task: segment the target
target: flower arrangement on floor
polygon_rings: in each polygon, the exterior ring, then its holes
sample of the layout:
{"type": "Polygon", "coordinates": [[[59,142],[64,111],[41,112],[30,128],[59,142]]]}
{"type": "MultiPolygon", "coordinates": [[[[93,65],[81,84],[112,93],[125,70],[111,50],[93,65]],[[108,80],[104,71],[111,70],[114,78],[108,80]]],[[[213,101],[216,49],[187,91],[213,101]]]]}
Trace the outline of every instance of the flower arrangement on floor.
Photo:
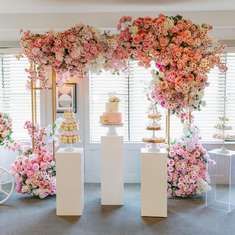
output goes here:
{"type": "Polygon", "coordinates": [[[25,128],[29,131],[28,132],[32,139],[34,135],[34,150],[31,146],[21,148],[23,149],[21,153],[14,162],[12,166],[12,172],[15,178],[16,184],[16,191],[20,193],[27,194],[38,197],[42,199],[50,195],[54,195],[56,192],[56,181],[55,174],[56,176],[55,165],[55,161],[51,150],[48,144],[47,140],[48,136],[45,128],[38,128],[37,126],[33,126],[31,122],[27,121],[25,124],[25,128]]]}
{"type": "Polygon", "coordinates": [[[209,181],[209,177],[207,169],[207,164],[213,161],[209,157],[206,150],[199,141],[198,128],[193,125],[185,124],[184,129],[184,133],[182,138],[170,147],[168,163],[168,197],[190,197],[201,194],[210,190],[209,181]]]}
{"type": "Polygon", "coordinates": [[[150,63],[154,61],[156,69],[161,73],[153,74],[155,78],[151,93],[153,99],[159,103],[163,107],[169,109],[174,112],[178,112],[189,107],[193,109],[200,109],[202,102],[203,91],[207,84],[207,74],[214,65],[225,71],[225,66],[220,61],[220,55],[223,50],[223,46],[213,40],[209,36],[209,31],[213,28],[206,24],[198,25],[180,16],[171,17],[161,14],[156,18],[146,17],[142,17],[134,19],[128,16],[122,17],[118,23],[117,27],[119,31],[116,35],[109,32],[100,32],[91,26],[80,24],[62,32],[50,32],[43,34],[34,34],[29,31],[25,32],[22,37],[20,43],[24,54],[32,65],[28,71],[32,80],[39,80],[44,87],[48,86],[47,71],[53,69],[57,74],[57,82],[62,85],[70,75],[75,75],[79,78],[83,77],[86,72],[93,69],[99,71],[103,69],[116,70],[125,69],[129,59],[137,60],[141,66],[150,67],[150,63]]]}

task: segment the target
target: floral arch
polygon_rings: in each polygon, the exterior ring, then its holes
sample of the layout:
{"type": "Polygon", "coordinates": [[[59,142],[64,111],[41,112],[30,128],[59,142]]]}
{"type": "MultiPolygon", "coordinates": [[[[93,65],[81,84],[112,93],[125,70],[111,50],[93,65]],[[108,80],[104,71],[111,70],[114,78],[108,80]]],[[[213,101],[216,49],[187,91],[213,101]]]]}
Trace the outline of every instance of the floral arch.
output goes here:
{"type": "Polygon", "coordinates": [[[57,75],[57,84],[63,84],[71,75],[80,78],[84,76],[88,70],[98,72],[102,69],[116,71],[125,69],[130,59],[137,60],[141,66],[149,67],[151,62],[154,62],[156,70],[153,74],[153,82],[151,92],[151,97],[163,107],[173,112],[180,113],[186,109],[195,110],[200,109],[204,90],[207,85],[207,74],[213,66],[218,66],[222,70],[226,69],[225,65],[221,63],[219,55],[222,53],[224,47],[209,36],[209,31],[213,28],[206,24],[198,25],[178,15],[173,17],[162,14],[155,18],[146,17],[134,19],[128,16],[121,17],[117,25],[118,33],[114,34],[107,32],[100,32],[92,26],[80,24],[62,32],[48,32],[44,34],[34,34],[29,31],[23,33],[20,44],[23,50],[23,54],[28,58],[30,63],[36,66],[31,66],[28,71],[30,79],[34,81],[40,81],[42,87],[46,89],[49,85],[48,72],[51,69],[55,71],[57,75]]]}
{"type": "MultiPolygon", "coordinates": [[[[156,68],[153,72],[153,79],[150,91],[151,98],[165,108],[174,113],[180,114],[181,119],[191,120],[191,115],[185,114],[186,111],[200,110],[204,91],[208,83],[207,75],[211,68],[217,66],[222,70],[226,70],[226,66],[220,62],[220,55],[224,50],[222,45],[210,38],[209,31],[213,28],[206,24],[198,25],[180,16],[166,16],[162,14],[155,18],[143,17],[133,19],[127,15],[120,19],[117,26],[118,33],[101,32],[89,25],[80,24],[62,32],[48,32],[44,34],[34,34],[29,31],[23,33],[20,43],[23,50],[23,54],[28,58],[31,65],[28,70],[30,83],[32,91],[32,105],[35,100],[36,83],[40,84],[40,89],[52,88],[52,97],[55,97],[55,87],[64,83],[72,76],[77,79],[84,77],[88,70],[98,72],[103,69],[115,72],[127,69],[129,59],[137,60],[141,66],[150,67],[150,63],[154,63],[156,68]],[[52,73],[52,80],[49,79],[48,73],[52,73]]],[[[170,146],[168,164],[168,195],[186,197],[204,192],[208,189],[209,185],[206,163],[210,161],[206,151],[200,143],[196,129],[192,128],[186,133],[186,137],[170,146]]],[[[39,196],[41,198],[55,194],[55,168],[54,155],[45,140],[46,131],[27,121],[26,126],[32,139],[32,147],[20,155],[13,165],[13,169],[18,192],[39,196]]],[[[55,112],[53,112],[53,120],[55,120],[55,112]]],[[[32,116],[36,116],[34,110],[32,116]]],[[[52,104],[56,102],[52,99],[52,104]]]]}

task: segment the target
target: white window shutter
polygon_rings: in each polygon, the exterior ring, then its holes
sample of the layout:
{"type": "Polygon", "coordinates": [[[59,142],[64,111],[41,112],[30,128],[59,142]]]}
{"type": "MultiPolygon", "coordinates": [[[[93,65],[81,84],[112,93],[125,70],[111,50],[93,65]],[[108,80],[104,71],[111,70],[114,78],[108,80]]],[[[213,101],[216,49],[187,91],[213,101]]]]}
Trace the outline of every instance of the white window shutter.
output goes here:
{"type": "MultiPolygon", "coordinates": [[[[24,124],[26,120],[31,120],[31,98],[30,91],[26,87],[26,83],[28,76],[25,70],[28,66],[28,62],[26,58],[21,58],[19,61],[14,54],[0,54],[0,69],[1,73],[0,78],[0,111],[4,112],[9,114],[13,121],[13,134],[14,138],[19,139],[28,140],[29,138],[27,132],[24,128],[24,124]]],[[[39,94],[37,94],[38,114],[39,118],[40,103],[39,94]]]]}
{"type": "MultiPolygon", "coordinates": [[[[138,62],[132,61],[129,64],[128,74],[113,75],[107,72],[102,72],[100,75],[90,74],[90,141],[93,142],[99,141],[101,135],[105,134],[105,129],[99,125],[99,117],[104,111],[104,106],[109,92],[116,91],[122,100],[122,106],[121,110],[125,115],[125,126],[124,130],[125,141],[136,142],[140,142],[142,138],[149,134],[146,130],[147,121],[147,111],[149,103],[146,98],[147,88],[152,77],[151,74],[151,68],[148,69],[138,66],[138,62]]],[[[226,105],[227,109],[227,116],[230,120],[230,123],[233,127],[233,133],[235,133],[235,53],[227,53],[222,55],[222,61],[228,64],[228,70],[225,74],[220,72],[218,68],[212,69],[208,75],[209,86],[205,90],[204,100],[206,101],[206,106],[200,111],[196,111],[193,113],[195,118],[195,124],[199,127],[203,142],[204,141],[214,141],[213,137],[212,137],[215,132],[214,126],[216,123],[219,116],[223,116],[224,108],[224,82],[226,76],[227,82],[227,101],[226,105]]],[[[182,126],[180,120],[173,115],[171,118],[171,138],[173,139],[182,137],[182,126]]],[[[159,134],[165,137],[165,110],[159,108],[163,115],[162,121],[161,122],[162,130],[159,134]]]]}
{"type": "Polygon", "coordinates": [[[119,111],[123,113],[123,118],[124,128],[119,128],[120,134],[125,136],[124,140],[127,141],[128,139],[128,81],[127,74],[121,73],[119,75],[110,73],[110,72],[103,71],[101,74],[90,73],[89,78],[89,90],[90,98],[89,96],[90,109],[89,113],[90,123],[90,142],[94,143],[100,141],[100,136],[105,135],[107,131],[106,127],[102,127],[99,121],[102,114],[105,110],[105,102],[107,102],[110,93],[115,93],[120,99],[119,111]]]}

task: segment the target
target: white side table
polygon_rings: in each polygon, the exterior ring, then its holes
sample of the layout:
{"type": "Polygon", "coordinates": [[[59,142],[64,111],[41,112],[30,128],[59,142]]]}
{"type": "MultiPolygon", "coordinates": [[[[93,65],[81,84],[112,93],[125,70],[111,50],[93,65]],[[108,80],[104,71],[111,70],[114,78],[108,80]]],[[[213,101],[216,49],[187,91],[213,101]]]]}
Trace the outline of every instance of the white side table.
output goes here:
{"type": "Polygon", "coordinates": [[[231,189],[233,185],[232,178],[232,163],[233,159],[235,156],[235,151],[230,150],[226,152],[221,152],[220,149],[214,149],[208,152],[212,160],[215,160],[216,164],[212,166],[213,165],[208,165],[208,168],[209,172],[213,172],[210,174],[211,184],[211,189],[206,195],[206,205],[214,208],[224,210],[230,213],[235,206],[235,191],[231,189]],[[223,171],[226,169],[227,167],[227,171],[223,171]],[[219,165],[223,164],[223,166],[219,165]]]}
{"type": "Polygon", "coordinates": [[[123,145],[123,137],[119,136],[112,135],[110,136],[102,136],[101,139],[101,205],[123,205],[124,185],[123,179],[124,171],[123,145]]]}
{"type": "Polygon", "coordinates": [[[158,152],[150,151],[146,148],[142,148],[141,151],[141,216],[162,217],[167,217],[167,158],[168,152],[164,149],[162,149],[158,152]]]}
{"type": "Polygon", "coordinates": [[[56,206],[56,212],[58,216],[78,216],[82,215],[83,210],[84,206],[84,156],[82,148],[74,148],[73,151],[66,152],[64,148],[60,148],[56,153],[56,183],[57,187],[56,206]]]}

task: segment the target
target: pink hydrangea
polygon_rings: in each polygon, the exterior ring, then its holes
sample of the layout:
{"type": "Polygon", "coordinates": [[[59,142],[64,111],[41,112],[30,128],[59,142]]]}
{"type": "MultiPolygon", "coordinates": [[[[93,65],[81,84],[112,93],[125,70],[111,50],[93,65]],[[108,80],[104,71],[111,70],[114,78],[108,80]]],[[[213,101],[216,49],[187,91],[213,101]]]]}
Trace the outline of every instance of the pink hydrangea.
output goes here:
{"type": "Polygon", "coordinates": [[[198,25],[193,23],[189,20],[184,19],[182,16],[170,17],[161,14],[155,18],[146,17],[133,20],[129,17],[123,17],[118,24],[120,31],[119,43],[122,48],[128,48],[131,44],[131,49],[129,57],[139,61],[142,66],[150,67],[150,62],[154,61],[158,70],[164,74],[153,86],[151,94],[153,99],[157,101],[165,108],[177,113],[189,107],[193,109],[200,109],[202,102],[203,91],[207,84],[207,74],[213,66],[218,66],[222,71],[226,70],[226,66],[220,62],[219,54],[222,53],[224,47],[211,39],[208,34],[212,27],[206,24],[198,25]]]}
{"type": "Polygon", "coordinates": [[[165,108],[177,113],[189,107],[193,109],[200,109],[202,103],[203,91],[207,85],[207,74],[213,66],[218,66],[222,71],[226,70],[226,66],[220,61],[220,55],[223,50],[223,46],[215,42],[209,37],[209,31],[213,28],[206,24],[197,25],[181,16],[170,17],[162,14],[155,18],[147,17],[141,17],[134,19],[129,16],[125,16],[120,19],[117,25],[119,32],[115,34],[108,32],[101,33],[91,26],[80,24],[63,32],[48,32],[44,34],[34,34],[28,31],[23,34],[20,43],[24,54],[29,60],[30,64],[35,64],[27,70],[31,79],[40,81],[45,88],[49,85],[48,75],[48,70],[52,68],[57,74],[57,84],[63,84],[71,76],[82,79],[88,70],[100,71],[102,69],[117,71],[121,69],[126,69],[129,59],[137,60],[141,66],[148,68],[153,60],[157,69],[164,74],[153,86],[151,93],[153,99],[157,101],[165,108]]]}
{"type": "Polygon", "coordinates": [[[47,136],[45,128],[40,128],[36,126],[33,126],[31,122],[27,121],[25,124],[25,128],[27,129],[29,134],[34,140],[35,145],[33,150],[31,147],[23,147],[20,154],[14,162],[12,166],[12,174],[14,175],[16,183],[16,191],[20,193],[27,194],[41,198],[44,198],[50,195],[54,195],[56,192],[56,171],[55,169],[56,165],[51,150],[47,144],[47,136]]]}
{"type": "Polygon", "coordinates": [[[170,147],[168,163],[168,195],[171,197],[190,197],[195,195],[199,195],[209,190],[209,176],[207,170],[207,164],[211,161],[205,149],[199,141],[198,135],[196,131],[197,129],[192,126],[187,126],[185,132],[185,136],[170,147]]]}

